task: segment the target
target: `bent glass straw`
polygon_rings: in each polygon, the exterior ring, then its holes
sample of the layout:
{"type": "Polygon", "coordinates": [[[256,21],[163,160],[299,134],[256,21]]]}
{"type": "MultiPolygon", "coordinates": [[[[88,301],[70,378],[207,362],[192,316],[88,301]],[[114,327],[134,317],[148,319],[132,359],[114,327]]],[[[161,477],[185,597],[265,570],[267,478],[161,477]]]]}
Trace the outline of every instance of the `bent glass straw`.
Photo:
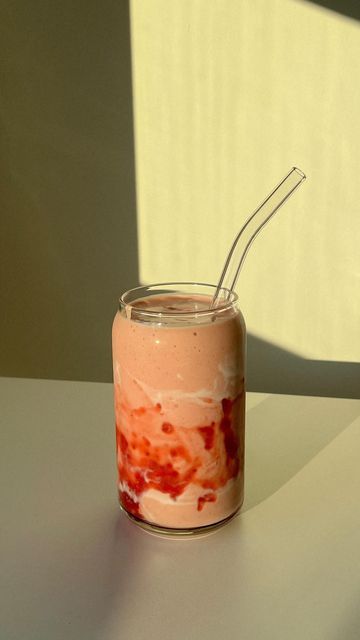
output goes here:
{"type": "MultiPolygon", "coordinates": [[[[298,168],[293,167],[290,171],[268,196],[258,207],[245,223],[238,234],[229,252],[214,295],[211,306],[213,308],[217,306],[220,293],[223,287],[232,291],[235,287],[242,267],[249,249],[255,238],[267,223],[294,192],[297,188],[306,178],[305,174],[298,168]]],[[[226,300],[229,294],[225,295],[226,300]]]]}

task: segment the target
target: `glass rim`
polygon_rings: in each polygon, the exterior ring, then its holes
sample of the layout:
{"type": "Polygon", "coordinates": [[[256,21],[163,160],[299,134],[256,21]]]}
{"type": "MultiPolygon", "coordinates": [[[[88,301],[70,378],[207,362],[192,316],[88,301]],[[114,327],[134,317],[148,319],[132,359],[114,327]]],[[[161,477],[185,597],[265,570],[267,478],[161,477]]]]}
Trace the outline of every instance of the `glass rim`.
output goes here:
{"type": "MultiPolygon", "coordinates": [[[[140,315],[163,318],[173,318],[177,316],[188,317],[212,315],[216,313],[225,311],[233,307],[238,301],[238,296],[236,292],[225,287],[220,287],[219,291],[226,293],[227,299],[217,303],[217,306],[213,308],[209,307],[204,309],[190,311],[172,310],[167,310],[166,312],[146,309],[146,307],[136,306],[135,308],[133,303],[138,301],[142,296],[136,296],[137,293],[148,291],[156,287],[171,287],[175,288],[180,286],[185,287],[206,287],[211,289],[215,295],[218,286],[213,284],[190,281],[174,281],[168,282],[153,283],[148,285],[141,285],[125,291],[119,298],[119,309],[124,308],[136,309],[136,313],[140,315]],[[136,295],[130,301],[126,301],[126,297],[136,295]]],[[[156,289],[153,294],[156,295],[156,289]]],[[[176,293],[182,293],[181,290],[176,293]]],[[[182,292],[186,295],[186,291],[182,292]]]]}

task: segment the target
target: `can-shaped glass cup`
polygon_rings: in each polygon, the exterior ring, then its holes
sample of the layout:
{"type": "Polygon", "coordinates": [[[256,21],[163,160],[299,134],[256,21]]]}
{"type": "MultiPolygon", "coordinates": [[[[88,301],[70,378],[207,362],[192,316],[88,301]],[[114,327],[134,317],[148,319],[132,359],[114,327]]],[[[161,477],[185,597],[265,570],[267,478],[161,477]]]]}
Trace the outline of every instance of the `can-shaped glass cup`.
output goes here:
{"type": "Polygon", "coordinates": [[[237,293],[222,289],[215,308],[210,307],[216,289],[214,285],[190,283],[164,283],[132,289],[121,296],[118,311],[114,319],[112,335],[119,503],[130,518],[145,529],[171,535],[192,535],[208,531],[226,523],[238,513],[243,502],[244,484],[245,366],[246,329],[243,317],[237,305],[237,293]]]}

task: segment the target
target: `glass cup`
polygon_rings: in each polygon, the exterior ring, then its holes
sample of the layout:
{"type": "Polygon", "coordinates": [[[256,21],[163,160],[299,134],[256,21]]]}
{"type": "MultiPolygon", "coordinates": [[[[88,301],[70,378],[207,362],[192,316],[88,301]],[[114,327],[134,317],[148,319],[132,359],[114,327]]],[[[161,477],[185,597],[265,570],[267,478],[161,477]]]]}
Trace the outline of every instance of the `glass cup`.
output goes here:
{"type": "Polygon", "coordinates": [[[192,535],[209,531],[226,523],[238,513],[243,501],[244,473],[245,382],[245,355],[246,331],[243,317],[237,306],[237,294],[226,289],[221,289],[216,308],[211,308],[211,302],[217,286],[191,283],[167,283],[135,288],[123,294],[113,324],[113,358],[119,499],[121,507],[133,521],[147,530],[172,535],[192,535]]]}

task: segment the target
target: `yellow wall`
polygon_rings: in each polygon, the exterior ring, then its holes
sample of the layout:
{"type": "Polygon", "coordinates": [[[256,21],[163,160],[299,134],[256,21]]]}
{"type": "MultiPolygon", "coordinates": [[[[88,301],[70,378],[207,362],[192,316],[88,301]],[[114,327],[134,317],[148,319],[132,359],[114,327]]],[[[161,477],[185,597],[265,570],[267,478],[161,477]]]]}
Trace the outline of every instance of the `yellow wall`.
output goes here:
{"type": "Polygon", "coordinates": [[[237,287],[249,330],[260,338],[308,358],[349,361],[360,361],[359,321],[360,245],[358,166],[360,143],[360,23],[301,0],[131,0],[131,13],[140,275],[142,281],[189,280],[217,282],[229,244],[248,215],[294,163],[305,171],[309,178],[252,246],[237,287]]]}

